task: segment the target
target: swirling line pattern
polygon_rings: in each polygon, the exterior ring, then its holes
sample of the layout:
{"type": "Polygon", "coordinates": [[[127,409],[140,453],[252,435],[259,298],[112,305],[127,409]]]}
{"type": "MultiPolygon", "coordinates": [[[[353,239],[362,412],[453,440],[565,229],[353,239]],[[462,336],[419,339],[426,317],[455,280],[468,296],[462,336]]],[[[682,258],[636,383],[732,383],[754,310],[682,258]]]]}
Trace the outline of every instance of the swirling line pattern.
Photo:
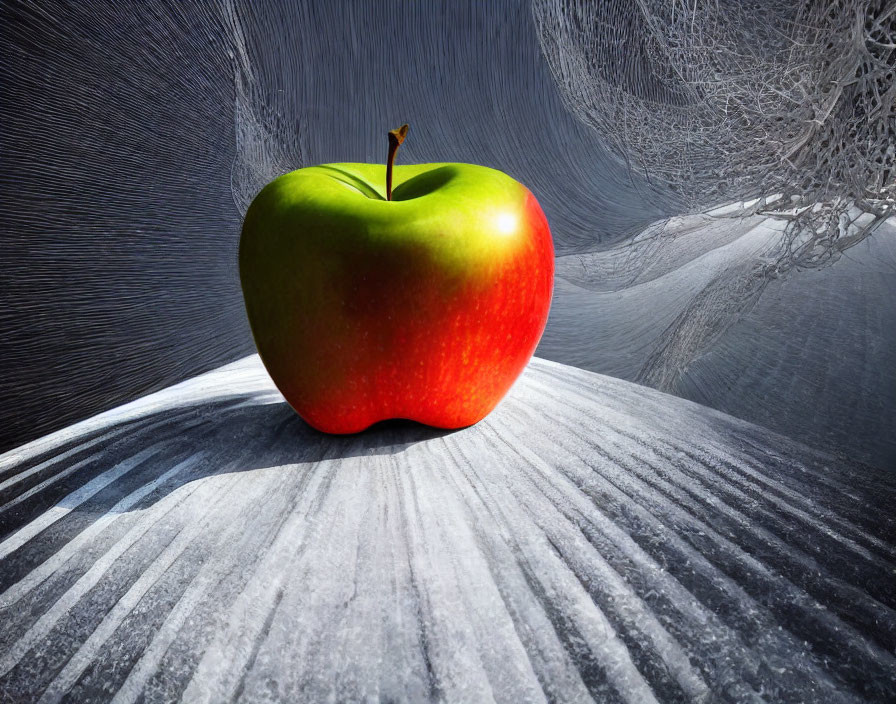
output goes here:
{"type": "Polygon", "coordinates": [[[821,702],[887,701],[896,686],[896,600],[894,596],[896,488],[890,475],[825,455],[761,428],[646,388],[536,358],[499,410],[478,425],[452,434],[396,423],[344,438],[315,434],[284,404],[255,356],[66,428],[0,458],[0,701],[222,702],[382,701],[821,702]]]}
{"type": "Polygon", "coordinates": [[[235,269],[241,211],[264,181],[289,168],[332,160],[383,161],[386,129],[410,120],[413,129],[400,158],[412,161],[472,161],[503,169],[532,188],[547,213],[559,255],[557,293],[541,356],[654,386],[883,468],[896,463],[896,403],[893,228],[882,228],[860,256],[856,250],[825,272],[793,273],[782,283],[753,275],[765,262],[740,221],[698,225],[682,218],[658,238],[656,219],[679,211],[675,203],[609,157],[598,136],[566,111],[539,47],[529,2],[383,2],[363,4],[228,0],[153,1],[135,4],[15,0],[0,4],[0,147],[4,168],[0,173],[0,451],[252,352],[235,269]]]}
{"type": "Polygon", "coordinates": [[[156,0],[138,3],[71,3],[60,0],[13,0],[0,4],[0,155],[0,234],[3,244],[0,293],[0,449],[6,450],[72,422],[253,352],[235,268],[242,209],[269,177],[301,166],[338,161],[385,162],[386,131],[408,121],[412,130],[399,158],[407,162],[472,162],[500,168],[531,187],[550,217],[558,251],[579,251],[616,238],[670,212],[660,196],[648,201],[638,190],[639,181],[606,156],[600,141],[562,109],[535,38],[528,4],[507,0],[485,3],[427,2],[328,3],[269,0],[156,0]]]}
{"type": "Polygon", "coordinates": [[[559,257],[551,316],[538,352],[540,356],[648,385],[760,424],[811,445],[886,469],[896,468],[896,345],[888,342],[896,332],[896,308],[891,303],[896,287],[896,223],[888,223],[831,268],[778,278],[759,271],[769,250],[775,248],[782,223],[757,217],[741,220],[696,216],[659,222],[623,245],[597,252],[559,257]]]}

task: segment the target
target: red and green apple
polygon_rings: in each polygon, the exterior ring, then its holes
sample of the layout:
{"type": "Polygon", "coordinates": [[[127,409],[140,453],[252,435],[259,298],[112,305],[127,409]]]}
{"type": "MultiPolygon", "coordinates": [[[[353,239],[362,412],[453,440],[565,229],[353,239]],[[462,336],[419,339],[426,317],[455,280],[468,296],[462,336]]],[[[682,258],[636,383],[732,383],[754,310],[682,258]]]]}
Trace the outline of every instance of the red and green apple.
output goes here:
{"type": "Polygon", "coordinates": [[[408,128],[391,131],[388,164],[338,163],[302,168],[274,179],[253,200],[244,221],[239,250],[240,275],[250,325],[260,357],[285,400],[313,427],[329,433],[354,433],[384,419],[402,418],[449,430],[477,423],[497,405],[530,360],[545,327],[552,295],[554,254],[548,223],[533,194],[524,186],[499,170],[460,162],[392,166],[395,153],[408,128]]]}

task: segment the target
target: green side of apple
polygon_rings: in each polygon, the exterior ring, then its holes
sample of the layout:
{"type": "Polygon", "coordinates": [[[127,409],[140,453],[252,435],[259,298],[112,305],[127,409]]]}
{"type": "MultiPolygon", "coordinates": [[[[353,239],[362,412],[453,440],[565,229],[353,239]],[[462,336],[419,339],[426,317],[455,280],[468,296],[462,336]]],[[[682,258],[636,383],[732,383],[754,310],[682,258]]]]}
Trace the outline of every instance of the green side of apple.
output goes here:
{"type": "MultiPolygon", "coordinates": [[[[444,266],[469,267],[471,260],[490,257],[514,245],[518,228],[512,227],[519,216],[527,191],[520,183],[500,171],[476,165],[448,163],[401,165],[393,169],[393,200],[387,202],[385,194],[385,165],[342,163],[309,167],[286,174],[269,183],[255,199],[247,215],[243,236],[259,223],[269,233],[271,217],[281,217],[291,225],[298,216],[302,223],[301,237],[346,237],[348,245],[358,247],[366,243],[377,248],[388,245],[389,240],[409,247],[414,239],[444,266]],[[491,238],[482,235],[493,231],[491,238]]],[[[282,251],[277,246],[270,251],[282,251]]]]}

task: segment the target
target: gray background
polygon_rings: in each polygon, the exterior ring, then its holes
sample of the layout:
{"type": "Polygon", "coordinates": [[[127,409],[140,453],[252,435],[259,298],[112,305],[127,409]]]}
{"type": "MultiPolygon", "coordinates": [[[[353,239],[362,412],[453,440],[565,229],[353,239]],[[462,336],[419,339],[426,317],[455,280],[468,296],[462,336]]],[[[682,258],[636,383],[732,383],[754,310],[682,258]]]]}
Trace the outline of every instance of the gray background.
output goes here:
{"type": "MultiPolygon", "coordinates": [[[[89,415],[252,352],[235,266],[242,206],[256,189],[277,173],[320,162],[384,160],[385,131],[407,120],[413,129],[400,157],[407,162],[470,161],[500,168],[529,186],[548,213],[560,262],[618,247],[652,220],[678,212],[674,201],[631,174],[606,154],[596,137],[564,110],[540,53],[527,2],[235,3],[67,3],[17,1],[0,4],[0,159],[0,451],[89,415]]],[[[896,287],[896,254],[891,227],[844,263],[768,285],[759,304],[746,313],[735,305],[712,313],[725,319],[724,336],[695,351],[670,391],[881,467],[896,464],[896,324],[891,303],[896,287]]],[[[675,313],[668,303],[690,291],[683,266],[648,290],[622,280],[605,291],[561,279],[540,356],[635,380],[675,313]]],[[[703,242],[686,258],[698,273],[715,245],[703,242]]]]}

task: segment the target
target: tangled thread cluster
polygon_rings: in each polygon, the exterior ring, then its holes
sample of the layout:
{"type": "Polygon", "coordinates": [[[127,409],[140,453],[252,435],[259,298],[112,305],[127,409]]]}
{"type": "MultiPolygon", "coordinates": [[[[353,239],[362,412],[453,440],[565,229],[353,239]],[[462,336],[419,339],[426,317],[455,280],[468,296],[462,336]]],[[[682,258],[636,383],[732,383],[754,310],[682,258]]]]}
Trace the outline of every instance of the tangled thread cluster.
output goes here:
{"type": "Polygon", "coordinates": [[[753,202],[739,214],[765,213],[788,220],[779,254],[768,271],[825,264],[870,233],[896,211],[896,3],[892,0],[645,0],[596,3],[577,0],[533,0],[533,13],[542,48],[568,108],[599,133],[631,169],[674,190],[688,209],[699,212],[729,201],[753,202]]]}

